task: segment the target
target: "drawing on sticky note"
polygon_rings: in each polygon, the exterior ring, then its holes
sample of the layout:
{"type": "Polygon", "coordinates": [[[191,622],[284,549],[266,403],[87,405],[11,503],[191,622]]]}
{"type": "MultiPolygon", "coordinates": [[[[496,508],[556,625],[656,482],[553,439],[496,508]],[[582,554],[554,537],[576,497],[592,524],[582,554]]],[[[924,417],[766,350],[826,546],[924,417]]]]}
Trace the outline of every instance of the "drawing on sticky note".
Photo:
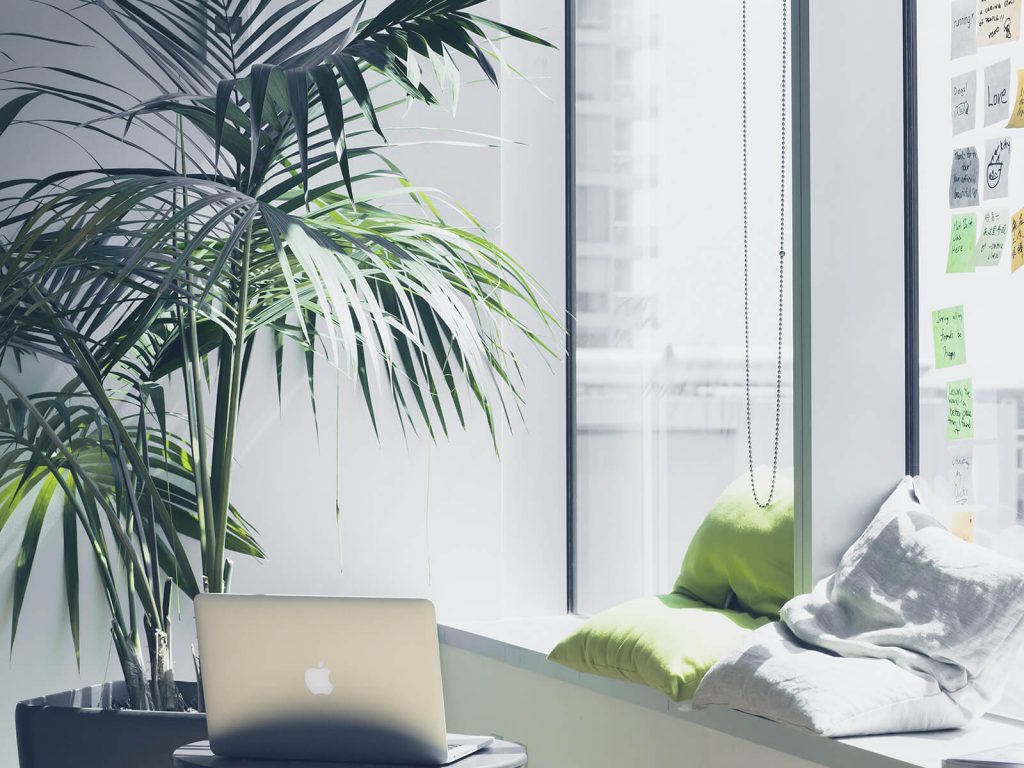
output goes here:
{"type": "Polygon", "coordinates": [[[974,414],[973,387],[971,378],[949,382],[947,386],[947,440],[953,441],[974,438],[973,418],[974,414]]]}
{"type": "Polygon", "coordinates": [[[1021,0],[981,0],[978,5],[977,18],[977,45],[981,46],[994,45],[1020,39],[1021,0]]]}
{"type": "Polygon", "coordinates": [[[1005,198],[1008,194],[1009,172],[1012,148],[1010,137],[987,139],[986,145],[985,199],[992,199],[1005,198]]]}
{"type": "Polygon", "coordinates": [[[980,164],[977,150],[973,146],[954,149],[951,167],[949,189],[949,203],[951,208],[972,207],[978,205],[979,168],[980,164]]]}
{"type": "Polygon", "coordinates": [[[1009,230],[1010,214],[1007,209],[995,209],[985,211],[980,222],[981,226],[974,252],[973,262],[976,267],[988,267],[997,266],[1000,262],[1009,230]]]}
{"type": "Polygon", "coordinates": [[[976,217],[974,213],[955,214],[952,219],[946,272],[950,274],[975,272],[975,268],[973,255],[976,243],[976,217]]]}
{"type": "Polygon", "coordinates": [[[966,350],[964,312],[963,304],[956,306],[932,311],[932,321],[936,368],[942,369],[967,363],[966,350]]]}
{"type": "Polygon", "coordinates": [[[976,73],[972,71],[954,77],[951,82],[951,105],[952,127],[954,135],[973,129],[975,124],[976,73]]]}

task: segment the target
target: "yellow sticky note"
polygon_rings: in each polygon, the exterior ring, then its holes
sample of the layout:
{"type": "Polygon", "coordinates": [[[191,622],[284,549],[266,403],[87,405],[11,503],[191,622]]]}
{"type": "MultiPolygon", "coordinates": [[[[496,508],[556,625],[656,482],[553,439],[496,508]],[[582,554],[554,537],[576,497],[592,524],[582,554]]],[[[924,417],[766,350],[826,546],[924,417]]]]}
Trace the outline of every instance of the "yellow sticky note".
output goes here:
{"type": "Polygon", "coordinates": [[[1024,207],[1013,214],[1011,225],[1011,272],[1014,272],[1022,266],[1024,266],[1024,207]]]}
{"type": "Polygon", "coordinates": [[[1020,128],[1024,127],[1024,70],[1017,70],[1017,91],[1015,100],[1011,109],[1009,122],[1007,124],[1007,128],[1020,128]]]}
{"type": "Polygon", "coordinates": [[[974,516],[972,511],[961,509],[953,510],[950,529],[953,534],[964,541],[971,542],[974,540],[974,516]]]}

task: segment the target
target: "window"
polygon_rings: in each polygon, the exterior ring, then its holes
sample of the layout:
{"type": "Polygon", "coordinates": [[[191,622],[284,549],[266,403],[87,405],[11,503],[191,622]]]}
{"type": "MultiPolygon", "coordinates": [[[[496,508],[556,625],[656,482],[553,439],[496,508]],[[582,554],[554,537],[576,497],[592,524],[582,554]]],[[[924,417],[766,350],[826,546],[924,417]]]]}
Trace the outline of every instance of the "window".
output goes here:
{"type": "MultiPolygon", "coordinates": [[[[1014,272],[1014,219],[1024,206],[1024,169],[1009,148],[1021,139],[1006,128],[1017,82],[1011,73],[1024,66],[1024,43],[1019,40],[979,46],[973,33],[960,41],[953,39],[949,10],[922,3],[918,10],[918,127],[919,260],[918,267],[919,431],[920,471],[933,493],[944,522],[985,545],[1010,556],[1024,559],[1024,358],[1015,339],[1024,293],[1024,274],[1014,272]]],[[[1009,686],[1004,711],[1019,716],[1024,714],[1024,702],[1019,679],[1009,686]]]]}
{"type": "MultiPolygon", "coordinates": [[[[576,180],[576,610],[587,615],[636,596],[670,591],[689,540],[717,494],[747,467],[744,391],[741,147],[739,0],[697,8],[693,4],[607,1],[580,3],[577,25],[576,180]],[[707,31],[735,15],[734,34],[708,36],[707,31]],[[672,29],[673,35],[658,37],[659,29],[672,29]]],[[[752,245],[752,412],[756,463],[770,463],[773,433],[778,286],[779,41],[777,33],[751,36],[750,232],[752,245]]],[[[781,465],[788,466],[792,457],[789,277],[787,273],[781,465]]],[[[750,3],[751,29],[777,30],[780,23],[777,4],[750,3]]]]}

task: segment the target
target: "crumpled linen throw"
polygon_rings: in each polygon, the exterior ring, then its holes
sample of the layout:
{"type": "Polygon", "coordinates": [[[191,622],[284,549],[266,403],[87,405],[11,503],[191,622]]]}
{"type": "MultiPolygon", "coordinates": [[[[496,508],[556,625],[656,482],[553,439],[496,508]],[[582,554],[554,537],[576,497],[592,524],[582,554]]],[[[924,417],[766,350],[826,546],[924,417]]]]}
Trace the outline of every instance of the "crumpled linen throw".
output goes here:
{"type": "Polygon", "coordinates": [[[900,483],[868,527],[844,555],[835,574],[819,582],[811,594],[796,597],[782,608],[781,621],[759,629],[711,669],[694,695],[693,707],[731,707],[828,736],[848,736],[961,727],[984,713],[999,699],[1024,635],[1024,565],[978,545],[962,541],[945,529],[922,504],[914,478],[907,477],[900,483]]]}

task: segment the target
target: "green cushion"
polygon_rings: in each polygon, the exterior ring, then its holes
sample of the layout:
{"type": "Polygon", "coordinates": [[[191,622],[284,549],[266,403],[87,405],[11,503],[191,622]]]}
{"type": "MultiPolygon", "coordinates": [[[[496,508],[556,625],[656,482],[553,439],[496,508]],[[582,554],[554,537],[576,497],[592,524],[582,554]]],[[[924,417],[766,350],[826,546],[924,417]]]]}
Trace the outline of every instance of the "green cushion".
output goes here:
{"type": "MultiPolygon", "coordinates": [[[[773,501],[767,509],[761,509],[753,502],[749,474],[745,474],[733,482],[717,500],[692,539],[674,587],[675,592],[694,596],[713,606],[726,606],[733,592],[739,609],[758,615],[777,618],[782,605],[794,596],[794,541],[793,534],[794,490],[791,470],[780,469],[773,501]]],[[[762,499],[767,495],[771,482],[771,468],[758,466],[755,471],[758,494],[762,499]]]]}
{"type": "Polygon", "coordinates": [[[678,594],[656,597],[645,597],[622,604],[594,616],[575,632],[560,642],[550,654],[550,659],[578,671],[639,683],[660,690],[676,701],[690,698],[706,672],[722,655],[741,642],[748,633],[769,620],[734,611],[714,609],[694,599],[678,594]]]}

